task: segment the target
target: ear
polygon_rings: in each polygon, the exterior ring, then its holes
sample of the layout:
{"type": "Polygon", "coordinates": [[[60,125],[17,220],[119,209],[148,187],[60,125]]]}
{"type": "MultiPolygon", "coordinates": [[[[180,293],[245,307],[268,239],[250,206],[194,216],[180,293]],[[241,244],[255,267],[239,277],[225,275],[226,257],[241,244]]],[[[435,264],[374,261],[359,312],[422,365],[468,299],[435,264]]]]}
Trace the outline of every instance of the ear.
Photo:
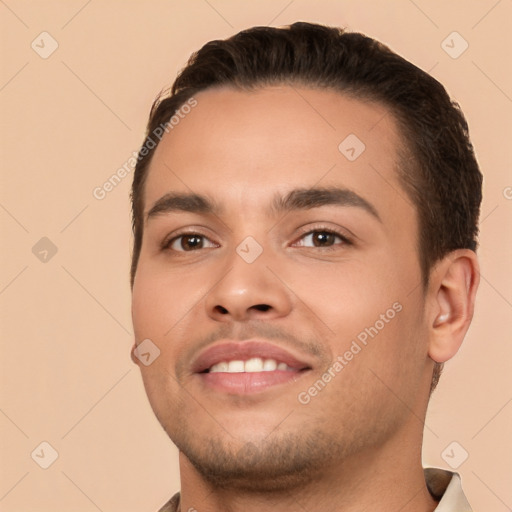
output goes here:
{"type": "Polygon", "coordinates": [[[480,277],[478,261],[475,253],[468,249],[461,249],[449,253],[446,257],[436,264],[430,274],[429,291],[429,301],[428,319],[430,332],[428,354],[436,362],[442,363],[453,357],[459,349],[473,317],[475,299],[480,277]]]}
{"type": "Polygon", "coordinates": [[[130,355],[133,362],[134,363],[139,366],[140,361],[139,360],[135,355],[135,351],[137,347],[137,345],[138,344],[134,343],[131,349],[130,355]]]}

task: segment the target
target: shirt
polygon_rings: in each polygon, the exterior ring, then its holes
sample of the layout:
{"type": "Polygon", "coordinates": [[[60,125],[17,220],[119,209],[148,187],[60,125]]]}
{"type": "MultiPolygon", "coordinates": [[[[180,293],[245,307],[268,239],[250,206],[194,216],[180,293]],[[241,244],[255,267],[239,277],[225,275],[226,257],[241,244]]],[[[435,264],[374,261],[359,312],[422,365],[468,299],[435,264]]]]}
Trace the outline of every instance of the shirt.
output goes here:
{"type": "MultiPolygon", "coordinates": [[[[461,481],[459,474],[438,468],[425,468],[424,471],[426,483],[430,493],[439,503],[434,512],[473,512],[462,490],[461,481]]],[[[178,512],[179,508],[180,496],[178,492],[157,512],[178,512]]]]}

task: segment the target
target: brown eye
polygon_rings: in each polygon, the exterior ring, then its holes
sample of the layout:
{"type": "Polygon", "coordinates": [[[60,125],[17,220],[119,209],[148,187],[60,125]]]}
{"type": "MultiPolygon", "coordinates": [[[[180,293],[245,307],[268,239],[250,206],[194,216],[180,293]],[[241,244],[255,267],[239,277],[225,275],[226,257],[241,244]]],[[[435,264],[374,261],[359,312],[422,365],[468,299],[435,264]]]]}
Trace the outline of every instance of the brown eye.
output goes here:
{"type": "Polygon", "coordinates": [[[207,247],[215,247],[215,244],[205,237],[201,235],[195,234],[187,234],[176,237],[169,243],[168,248],[180,252],[188,252],[207,247]]]}
{"type": "Polygon", "coordinates": [[[319,247],[326,246],[330,246],[335,243],[336,235],[330,232],[316,232],[312,234],[312,239],[314,246],[319,247]]]}
{"type": "Polygon", "coordinates": [[[347,239],[343,236],[337,233],[329,231],[321,230],[316,230],[305,234],[301,238],[296,245],[304,247],[317,247],[321,248],[324,247],[328,248],[338,244],[340,245],[345,243],[349,243],[347,239]]]}

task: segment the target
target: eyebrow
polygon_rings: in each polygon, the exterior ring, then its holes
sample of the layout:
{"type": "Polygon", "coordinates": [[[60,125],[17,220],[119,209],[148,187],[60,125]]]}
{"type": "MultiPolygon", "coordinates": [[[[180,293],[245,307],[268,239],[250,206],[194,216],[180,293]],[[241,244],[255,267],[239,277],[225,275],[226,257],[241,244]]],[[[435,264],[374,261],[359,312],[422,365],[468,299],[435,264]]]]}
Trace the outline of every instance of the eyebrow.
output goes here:
{"type": "MultiPolygon", "coordinates": [[[[333,187],[324,187],[322,188],[300,188],[292,190],[284,196],[276,194],[270,206],[270,211],[275,215],[287,212],[311,209],[330,205],[361,208],[381,222],[382,222],[377,210],[371,203],[353,191],[345,188],[333,187]]],[[[194,193],[167,193],[155,202],[147,214],[146,220],[164,214],[174,212],[186,212],[217,215],[221,213],[221,207],[207,196],[194,193]]]]}
{"type": "Polygon", "coordinates": [[[167,193],[155,202],[151,209],[148,211],[146,221],[155,216],[176,211],[209,214],[219,213],[220,209],[211,199],[205,196],[193,193],[167,193]]]}
{"type": "Polygon", "coordinates": [[[286,194],[286,196],[276,196],[272,204],[272,209],[277,213],[316,208],[329,205],[355,207],[360,208],[373,216],[378,220],[382,222],[377,210],[371,203],[353,191],[345,188],[331,187],[319,188],[295,189],[286,194]]]}

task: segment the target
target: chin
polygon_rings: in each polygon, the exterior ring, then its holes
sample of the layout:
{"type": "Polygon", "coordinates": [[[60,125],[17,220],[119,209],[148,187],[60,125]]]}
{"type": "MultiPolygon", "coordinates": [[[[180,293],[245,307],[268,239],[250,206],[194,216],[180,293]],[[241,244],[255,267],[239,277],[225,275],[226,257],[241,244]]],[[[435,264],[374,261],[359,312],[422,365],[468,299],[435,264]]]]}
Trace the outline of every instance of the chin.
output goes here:
{"type": "Polygon", "coordinates": [[[251,442],[236,445],[232,442],[228,444],[219,440],[209,439],[201,443],[198,438],[185,435],[173,440],[181,452],[209,484],[216,488],[258,493],[270,493],[288,492],[293,488],[311,484],[313,474],[320,478],[326,465],[326,460],[337,455],[331,440],[325,439],[318,433],[313,433],[308,436],[303,433],[293,435],[288,433],[278,437],[274,436],[257,443],[251,442]]]}

